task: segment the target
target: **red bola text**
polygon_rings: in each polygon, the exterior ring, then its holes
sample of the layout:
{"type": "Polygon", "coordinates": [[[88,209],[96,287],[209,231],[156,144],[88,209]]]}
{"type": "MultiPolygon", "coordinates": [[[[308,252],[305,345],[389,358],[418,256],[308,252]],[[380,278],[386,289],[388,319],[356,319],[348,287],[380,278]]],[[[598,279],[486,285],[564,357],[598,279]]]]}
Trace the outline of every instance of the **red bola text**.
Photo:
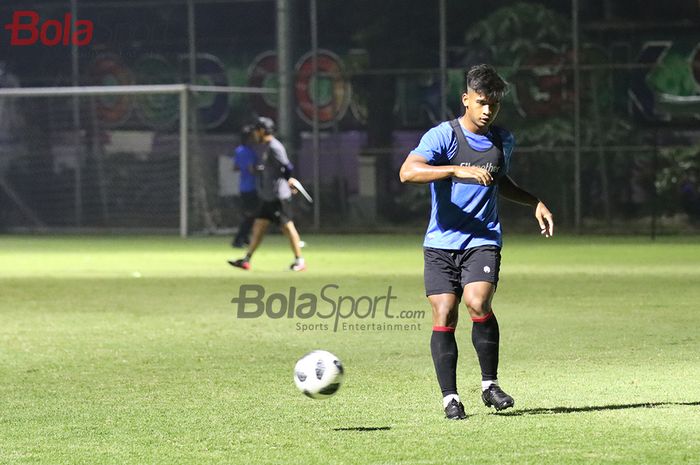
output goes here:
{"type": "Polygon", "coordinates": [[[10,46],[30,46],[39,43],[45,46],[70,45],[83,46],[89,44],[93,38],[94,26],[91,20],[76,20],[74,26],[72,16],[69,12],[65,14],[62,22],[56,19],[50,19],[42,21],[38,13],[31,10],[21,10],[13,12],[12,22],[3,27],[10,32],[10,46]]]}

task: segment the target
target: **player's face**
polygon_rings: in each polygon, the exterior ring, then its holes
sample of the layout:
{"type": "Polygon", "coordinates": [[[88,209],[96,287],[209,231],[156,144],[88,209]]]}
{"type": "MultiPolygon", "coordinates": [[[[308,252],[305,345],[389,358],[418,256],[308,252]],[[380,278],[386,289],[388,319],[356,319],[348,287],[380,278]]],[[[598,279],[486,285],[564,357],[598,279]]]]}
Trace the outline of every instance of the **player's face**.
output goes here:
{"type": "Polygon", "coordinates": [[[487,132],[489,127],[495,119],[500,109],[501,102],[469,89],[468,92],[462,95],[462,102],[466,109],[466,114],[467,118],[475,128],[477,133],[483,132],[487,132]]]}

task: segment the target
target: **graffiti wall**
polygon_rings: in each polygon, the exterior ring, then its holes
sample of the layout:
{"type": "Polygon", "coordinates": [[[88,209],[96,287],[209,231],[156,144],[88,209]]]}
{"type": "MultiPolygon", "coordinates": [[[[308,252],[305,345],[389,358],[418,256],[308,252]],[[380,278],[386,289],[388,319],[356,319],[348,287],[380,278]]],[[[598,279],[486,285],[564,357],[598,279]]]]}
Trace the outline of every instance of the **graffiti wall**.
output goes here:
{"type": "MultiPolygon", "coordinates": [[[[666,40],[644,42],[640,47],[630,72],[628,67],[614,72],[628,82],[625,91],[609,97],[618,100],[617,106],[627,106],[632,113],[646,119],[681,122],[700,118],[700,43],[693,46],[666,40]]],[[[318,60],[320,79],[313,79],[311,54],[307,52],[296,61],[293,86],[298,122],[302,128],[311,124],[315,105],[322,128],[338,127],[349,130],[361,127],[366,123],[366,108],[358,92],[354,92],[357,76],[362,74],[362,56],[356,51],[352,54],[343,54],[321,49],[318,60]]],[[[568,51],[559,52],[551,46],[543,45],[508,72],[513,83],[513,109],[522,117],[545,117],[571,110],[573,78],[568,51]]],[[[147,53],[128,61],[115,54],[106,53],[96,57],[87,67],[83,80],[93,85],[164,84],[187,81],[188,62],[185,53],[170,58],[163,54],[147,53]]],[[[274,51],[266,50],[248,59],[198,52],[196,62],[197,84],[232,86],[275,87],[277,83],[277,58],[274,51]]],[[[142,97],[125,96],[100,100],[98,112],[102,122],[110,127],[142,125],[156,129],[172,126],[177,121],[177,96],[154,95],[142,97]]],[[[397,103],[395,114],[400,128],[426,127],[439,120],[440,89],[438,70],[428,70],[419,74],[397,78],[397,103]]],[[[255,114],[275,117],[277,112],[277,97],[273,94],[208,94],[196,97],[200,125],[211,130],[230,128],[255,114]]],[[[448,73],[448,87],[451,96],[450,109],[454,115],[458,110],[458,98],[462,83],[461,68],[452,68],[448,73]]]]}

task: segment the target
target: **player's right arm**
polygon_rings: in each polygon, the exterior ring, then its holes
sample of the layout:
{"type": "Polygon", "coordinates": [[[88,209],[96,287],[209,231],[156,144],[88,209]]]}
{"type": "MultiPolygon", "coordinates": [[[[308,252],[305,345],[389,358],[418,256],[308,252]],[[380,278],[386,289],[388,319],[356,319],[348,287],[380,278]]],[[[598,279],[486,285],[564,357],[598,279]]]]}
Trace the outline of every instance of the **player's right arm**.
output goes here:
{"type": "Polygon", "coordinates": [[[486,170],[482,168],[470,166],[446,165],[438,166],[430,165],[424,156],[413,153],[410,153],[402,165],[399,174],[402,183],[427,183],[447,178],[470,179],[474,179],[480,184],[485,186],[490,185],[493,181],[491,174],[486,170]]]}
{"type": "Polygon", "coordinates": [[[448,178],[467,179],[474,179],[480,184],[485,186],[491,184],[493,180],[489,172],[481,168],[455,165],[451,164],[448,153],[452,153],[456,148],[457,144],[453,131],[448,123],[443,123],[425,132],[418,145],[408,156],[401,167],[399,175],[402,183],[427,183],[448,178]]]}

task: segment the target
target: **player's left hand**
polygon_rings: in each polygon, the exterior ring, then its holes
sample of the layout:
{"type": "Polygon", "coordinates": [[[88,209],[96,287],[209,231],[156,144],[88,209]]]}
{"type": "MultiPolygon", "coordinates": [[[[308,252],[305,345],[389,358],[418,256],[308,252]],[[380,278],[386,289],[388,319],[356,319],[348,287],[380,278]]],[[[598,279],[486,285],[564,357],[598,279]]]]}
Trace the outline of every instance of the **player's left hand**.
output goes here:
{"type": "Polygon", "coordinates": [[[541,200],[537,205],[535,211],[535,216],[539,224],[541,230],[541,234],[547,237],[553,236],[554,226],[553,215],[541,200]]]}

